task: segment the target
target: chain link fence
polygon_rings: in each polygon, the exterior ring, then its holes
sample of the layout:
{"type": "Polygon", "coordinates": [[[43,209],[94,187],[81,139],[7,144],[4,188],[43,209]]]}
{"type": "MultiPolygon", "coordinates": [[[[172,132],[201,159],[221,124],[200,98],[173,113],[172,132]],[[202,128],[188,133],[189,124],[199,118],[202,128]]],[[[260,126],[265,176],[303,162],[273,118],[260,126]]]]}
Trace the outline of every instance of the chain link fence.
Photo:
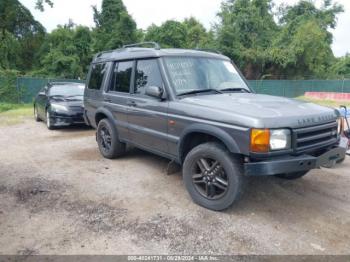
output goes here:
{"type": "MultiPolygon", "coordinates": [[[[303,96],[307,92],[327,92],[350,93],[350,79],[344,79],[342,80],[251,80],[247,83],[258,93],[293,98],[303,96]]],[[[0,78],[0,97],[0,102],[7,102],[30,103],[32,102],[35,96],[43,86],[50,82],[74,82],[85,83],[81,80],[71,79],[57,79],[43,78],[19,77],[10,82],[5,78],[0,78]],[[6,95],[1,92],[4,88],[3,87],[6,83],[10,83],[11,87],[7,88],[11,94],[6,95]],[[9,101],[7,97],[11,97],[11,101],[9,101]]]]}
{"type": "Polygon", "coordinates": [[[36,95],[40,90],[44,86],[51,82],[72,82],[85,83],[81,80],[71,79],[61,79],[45,78],[23,77],[19,77],[9,82],[7,78],[0,78],[0,98],[0,102],[19,103],[31,103],[36,95]],[[1,92],[1,90],[7,90],[7,94],[1,92]],[[4,86],[9,85],[11,86],[4,86]]]}

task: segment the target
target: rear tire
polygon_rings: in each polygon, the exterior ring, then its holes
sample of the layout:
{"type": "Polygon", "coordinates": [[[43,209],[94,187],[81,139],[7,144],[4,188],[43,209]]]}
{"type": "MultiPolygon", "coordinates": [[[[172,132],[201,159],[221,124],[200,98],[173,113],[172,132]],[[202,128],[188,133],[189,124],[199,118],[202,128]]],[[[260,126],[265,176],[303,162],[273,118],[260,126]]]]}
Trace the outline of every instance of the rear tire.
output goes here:
{"type": "Polygon", "coordinates": [[[126,144],[120,141],[118,135],[117,131],[115,127],[111,122],[111,121],[107,119],[103,119],[99,122],[96,135],[96,137],[99,148],[100,151],[103,156],[108,159],[114,159],[120,157],[125,154],[126,150],[126,144]]]}
{"type": "Polygon", "coordinates": [[[221,144],[215,143],[205,143],[196,147],[189,152],[185,159],[183,167],[183,179],[186,187],[193,201],[199,205],[211,210],[218,211],[224,210],[230,207],[233,203],[239,199],[242,194],[245,184],[245,178],[243,174],[243,166],[242,161],[233,157],[221,144]]]}
{"type": "Polygon", "coordinates": [[[36,122],[40,122],[41,120],[38,114],[38,110],[36,105],[34,105],[34,118],[36,122]]]}
{"type": "Polygon", "coordinates": [[[309,171],[302,171],[298,172],[282,174],[275,175],[276,177],[287,180],[294,180],[299,179],[306,175],[309,171]]]}

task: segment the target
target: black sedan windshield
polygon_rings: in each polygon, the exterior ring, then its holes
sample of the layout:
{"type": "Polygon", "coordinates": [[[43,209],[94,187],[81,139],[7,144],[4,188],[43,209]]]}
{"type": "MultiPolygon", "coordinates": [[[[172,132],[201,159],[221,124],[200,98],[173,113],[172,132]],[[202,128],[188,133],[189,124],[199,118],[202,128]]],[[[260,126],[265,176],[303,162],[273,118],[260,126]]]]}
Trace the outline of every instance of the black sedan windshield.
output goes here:
{"type": "Polygon", "coordinates": [[[49,95],[52,96],[61,96],[65,97],[82,96],[84,95],[84,85],[81,85],[73,84],[71,85],[54,85],[50,88],[49,95]]]}
{"type": "Polygon", "coordinates": [[[193,57],[165,57],[165,63],[169,73],[170,79],[177,95],[186,94],[193,94],[199,91],[198,93],[203,93],[203,90],[228,91],[237,91],[250,92],[249,88],[236,69],[230,61],[211,58],[193,57]]]}

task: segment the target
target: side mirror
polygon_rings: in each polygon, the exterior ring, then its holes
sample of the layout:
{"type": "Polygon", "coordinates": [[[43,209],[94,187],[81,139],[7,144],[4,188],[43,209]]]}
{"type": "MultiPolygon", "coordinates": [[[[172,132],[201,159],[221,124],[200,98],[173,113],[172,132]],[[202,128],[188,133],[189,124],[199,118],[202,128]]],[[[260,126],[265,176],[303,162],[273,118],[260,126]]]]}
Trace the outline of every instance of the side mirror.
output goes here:
{"type": "Polygon", "coordinates": [[[164,90],[163,88],[156,86],[147,86],[145,90],[145,94],[148,96],[149,96],[161,99],[163,98],[164,90]]]}

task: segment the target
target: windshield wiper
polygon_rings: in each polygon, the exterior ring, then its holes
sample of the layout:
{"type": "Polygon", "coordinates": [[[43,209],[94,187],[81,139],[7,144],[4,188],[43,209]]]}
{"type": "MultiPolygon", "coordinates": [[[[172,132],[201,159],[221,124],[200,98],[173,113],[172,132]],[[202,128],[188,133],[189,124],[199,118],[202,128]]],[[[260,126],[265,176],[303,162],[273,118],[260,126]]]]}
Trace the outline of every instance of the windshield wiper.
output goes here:
{"type": "Polygon", "coordinates": [[[66,96],[66,98],[70,98],[80,96],[78,97],[83,96],[85,95],[79,95],[81,94],[77,95],[74,95],[66,96]]]}
{"type": "Polygon", "coordinates": [[[209,92],[216,92],[218,94],[222,94],[221,90],[213,89],[199,89],[197,90],[193,90],[185,92],[178,94],[178,96],[181,96],[195,94],[209,92]]]}
{"type": "Polygon", "coordinates": [[[233,92],[239,91],[243,91],[247,93],[251,93],[248,89],[244,88],[226,88],[218,90],[222,92],[229,91],[235,91],[233,92]]]}

